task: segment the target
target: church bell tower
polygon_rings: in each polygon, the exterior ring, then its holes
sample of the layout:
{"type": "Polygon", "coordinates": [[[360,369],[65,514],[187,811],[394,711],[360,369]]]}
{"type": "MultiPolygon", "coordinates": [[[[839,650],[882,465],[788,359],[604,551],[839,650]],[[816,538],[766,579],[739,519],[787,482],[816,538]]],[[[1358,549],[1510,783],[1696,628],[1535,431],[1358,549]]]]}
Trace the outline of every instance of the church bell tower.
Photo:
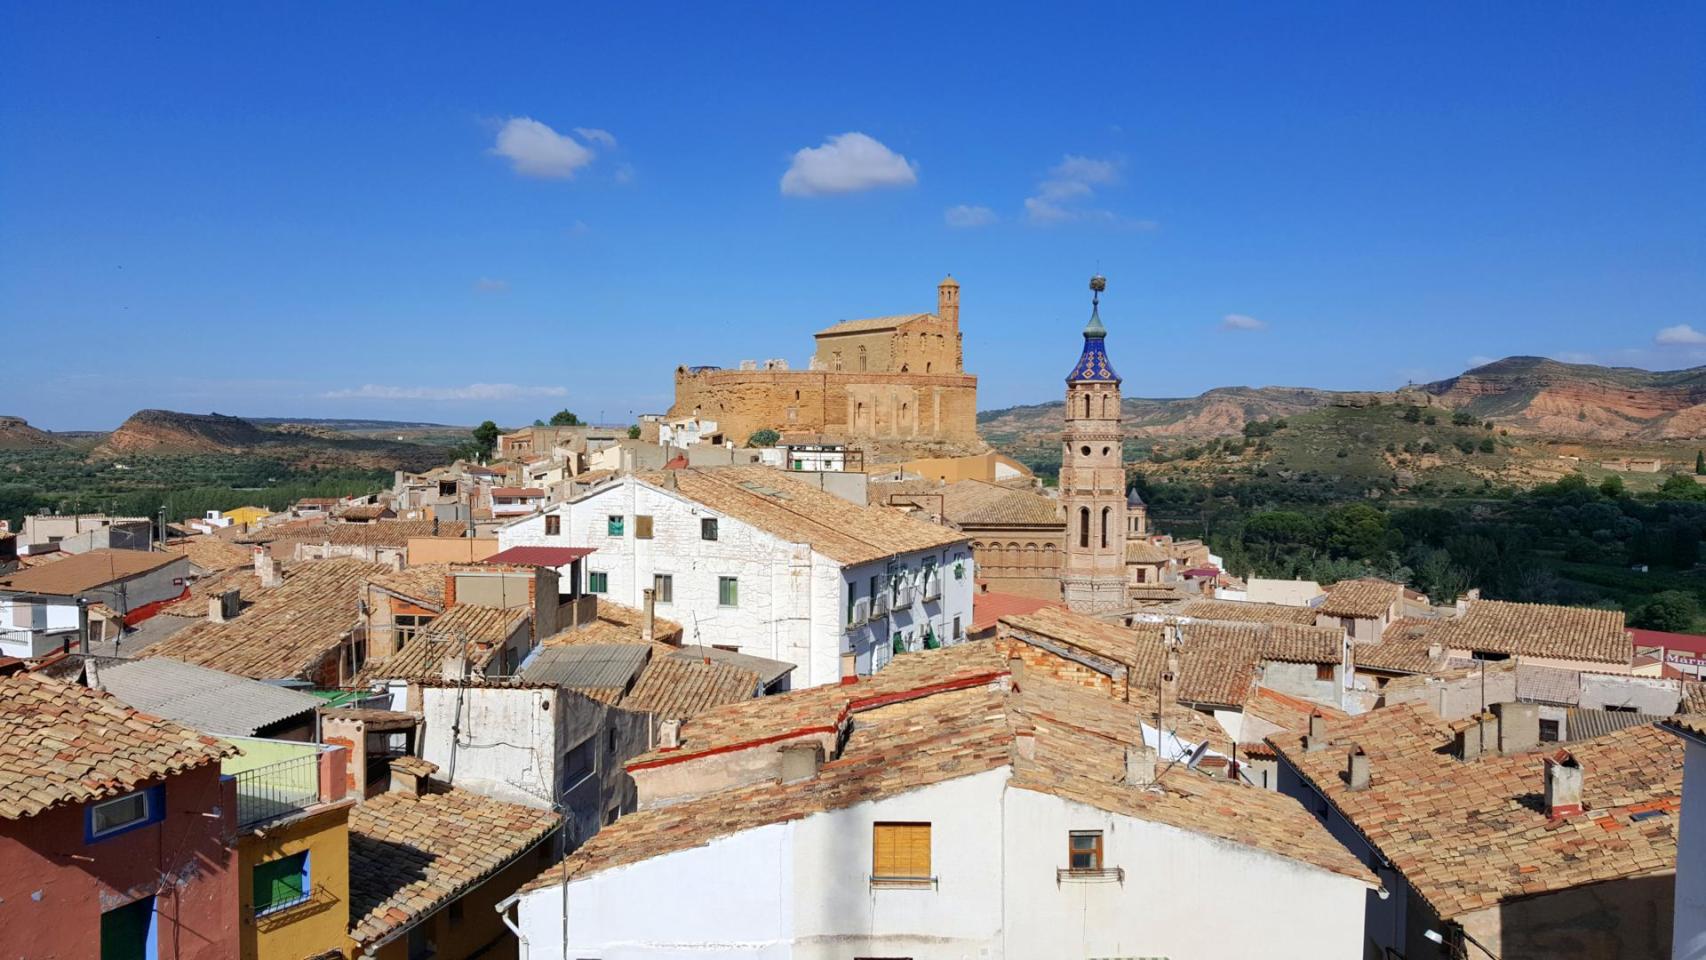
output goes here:
{"type": "Polygon", "coordinates": [[[1073,610],[1093,614],[1124,610],[1128,605],[1125,586],[1126,500],[1122,448],[1120,379],[1111,364],[1105,348],[1106,330],[1099,316],[1099,294],[1105,290],[1106,280],[1100,274],[1091,279],[1092,315],[1083,333],[1082,355],[1066,379],[1066,409],[1063,456],[1059,480],[1060,497],[1066,514],[1066,537],[1061,578],[1064,602],[1073,610]]]}

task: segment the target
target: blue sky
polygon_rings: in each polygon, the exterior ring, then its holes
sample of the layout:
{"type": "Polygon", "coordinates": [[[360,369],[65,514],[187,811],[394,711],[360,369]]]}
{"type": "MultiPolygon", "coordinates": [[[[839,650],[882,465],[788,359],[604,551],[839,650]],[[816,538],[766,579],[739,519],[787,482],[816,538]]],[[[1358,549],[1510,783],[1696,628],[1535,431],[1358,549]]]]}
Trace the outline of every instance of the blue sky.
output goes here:
{"type": "Polygon", "coordinates": [[[1667,369],[1706,360],[1706,4],[1315,4],[1292,5],[642,4],[515,6],[424,4],[45,4],[5,0],[0,11],[0,338],[17,374],[0,410],[53,429],[107,428],[142,406],[254,415],[523,422],[565,406],[609,422],[668,407],[674,366],[809,355],[811,331],[841,318],[930,309],[944,272],[961,279],[966,359],[986,408],[1053,399],[1076,356],[1090,272],[1106,273],[1109,346],[1131,396],[1178,396],[1229,383],[1374,388],[1454,375],[1473,359],[1524,353],[1667,369]]]}

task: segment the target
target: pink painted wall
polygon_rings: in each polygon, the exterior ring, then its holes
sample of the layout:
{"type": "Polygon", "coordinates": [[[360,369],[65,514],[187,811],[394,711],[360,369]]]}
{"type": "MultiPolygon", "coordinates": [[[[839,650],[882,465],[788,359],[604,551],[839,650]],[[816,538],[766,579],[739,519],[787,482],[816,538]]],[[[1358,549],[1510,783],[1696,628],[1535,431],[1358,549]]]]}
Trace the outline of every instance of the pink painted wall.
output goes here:
{"type": "Polygon", "coordinates": [[[20,820],[0,819],[0,952],[7,956],[74,959],[99,957],[101,913],[149,895],[156,896],[158,960],[224,960],[238,953],[238,887],[236,851],[226,840],[232,833],[235,804],[234,783],[220,780],[217,763],[167,779],[164,792],[164,820],[92,843],[85,842],[86,805],[71,804],[20,820]]]}

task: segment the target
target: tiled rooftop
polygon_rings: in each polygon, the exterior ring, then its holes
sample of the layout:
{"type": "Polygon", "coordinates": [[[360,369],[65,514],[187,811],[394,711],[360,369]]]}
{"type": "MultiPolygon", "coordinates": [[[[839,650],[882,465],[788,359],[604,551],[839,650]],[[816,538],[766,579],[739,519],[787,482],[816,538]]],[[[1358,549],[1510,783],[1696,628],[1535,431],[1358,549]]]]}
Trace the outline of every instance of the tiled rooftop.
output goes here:
{"type": "Polygon", "coordinates": [[[102,548],[68,556],[57,562],[0,576],[0,590],[13,590],[61,596],[75,596],[106,584],[152,572],[180,559],[178,555],[152,551],[102,548]]]}
{"type": "Polygon", "coordinates": [[[143,783],[219,760],[238,751],[234,747],[173,722],[136,711],[108,694],[26,672],[0,679],[0,813],[9,820],[32,816],[62,804],[96,800],[129,792],[143,783]]]}
{"type": "MultiPolygon", "coordinates": [[[[559,632],[543,639],[539,645],[548,646],[589,643],[640,643],[644,615],[642,610],[605,600],[601,595],[597,605],[597,619],[592,623],[559,632]]],[[[661,617],[654,617],[654,640],[661,643],[679,642],[683,632],[680,624],[661,617]]]]}
{"type": "Polygon", "coordinates": [[[1675,870],[1682,769],[1682,742],[1650,725],[1632,727],[1595,740],[1572,743],[1567,747],[1583,769],[1584,814],[1550,820],[1543,806],[1543,761],[1551,749],[1461,761],[1451,754],[1452,728],[1421,704],[1400,704],[1327,725],[1328,748],[1306,753],[1297,734],[1270,736],[1270,742],[1375,845],[1443,919],[1449,920],[1503,901],[1613,879],[1675,870]],[[1370,758],[1371,784],[1366,790],[1351,791],[1342,776],[1353,744],[1370,758]]]}
{"type": "Polygon", "coordinates": [[[407,567],[401,570],[388,572],[372,578],[368,581],[370,585],[397,595],[417,604],[442,609],[445,592],[446,579],[451,570],[451,564],[422,564],[407,567]]]}
{"type": "MultiPolygon", "coordinates": [[[[867,699],[841,755],[826,760],[815,777],[790,784],[767,781],[631,814],[603,830],[561,865],[552,867],[522,888],[529,890],[684,849],[767,824],[785,822],[1004,767],[1013,770],[1009,788],[1043,792],[1107,810],[1244,845],[1374,884],[1375,879],[1295,802],[1277,794],[1209,778],[1178,765],[1165,770],[1155,791],[1121,785],[1127,747],[1138,743],[1139,709],[1095,692],[1036,678],[1011,691],[1002,679],[943,690],[919,672],[941,672],[948,665],[938,656],[908,667],[911,684],[888,683],[886,697],[867,699]],[[1034,756],[1026,760],[1015,747],[1016,733],[1034,737],[1034,756]]],[[[735,713],[768,716],[768,722],[748,724],[753,729],[781,729],[825,711],[797,709],[812,701],[825,708],[843,688],[832,687],[767,698],[716,712],[722,722],[735,713]]],[[[977,659],[969,645],[931,652],[977,659]]],[[[683,724],[687,736],[702,718],[683,724]]],[[[897,657],[896,664],[921,654],[897,657]]]]}
{"type": "Polygon", "coordinates": [[[1628,664],[1633,655],[1633,644],[1625,628],[1623,611],[1475,599],[1462,617],[1443,621],[1433,630],[1432,639],[1448,649],[1490,652],[1524,656],[1628,664]]]}
{"type": "Polygon", "coordinates": [[[935,314],[925,313],[907,314],[845,320],[819,331],[814,335],[819,337],[855,333],[866,333],[894,329],[907,322],[924,319],[936,319],[935,314]]]}
{"type": "Polygon", "coordinates": [[[663,719],[686,719],[715,707],[752,699],[759,689],[759,674],[728,664],[696,659],[654,655],[630,692],[619,703],[624,709],[649,712],[663,719]]]}
{"type": "Polygon", "coordinates": [[[145,649],[141,657],[161,656],[257,679],[303,678],[327,654],[335,650],[358,622],[358,594],[364,582],[385,572],[388,568],[354,559],[340,558],[295,563],[282,585],[260,593],[235,619],[222,623],[204,621],[184,629],[145,649]]]}
{"type": "Polygon", "coordinates": [[[1354,651],[1355,664],[1359,668],[1374,670],[1407,673],[1426,673],[1441,666],[1444,661],[1444,651],[1437,657],[1430,657],[1431,631],[1441,621],[1421,618],[1400,618],[1389,622],[1377,643],[1357,644],[1354,651]]]}
{"type": "Polygon", "coordinates": [[[192,565],[204,571],[215,572],[241,567],[250,563],[252,558],[249,550],[208,534],[203,534],[173,540],[160,546],[160,552],[187,557],[192,565]]]}
{"type": "Polygon", "coordinates": [[[1369,619],[1378,618],[1387,614],[1402,595],[1402,585],[1378,579],[1366,578],[1338,582],[1329,587],[1325,599],[1318,608],[1318,612],[1334,616],[1369,619]]]}
{"type": "Polygon", "coordinates": [[[469,669],[477,673],[484,671],[503,644],[532,614],[531,608],[521,607],[507,609],[471,604],[455,604],[389,656],[370,659],[355,678],[357,686],[381,680],[416,680],[441,678],[445,659],[466,651],[469,669]]]}
{"type": "Polygon", "coordinates": [[[382,794],[356,806],[349,816],[351,937],[367,947],[443,906],[477,882],[501,870],[555,830],[561,818],[550,811],[503,802],[463,790],[455,789],[418,796],[396,792],[382,794]]]}
{"type": "MultiPolygon", "coordinates": [[[[739,466],[669,471],[681,495],[789,542],[809,544],[816,551],[843,564],[863,563],[912,552],[934,550],[968,542],[965,534],[881,507],[861,506],[792,478],[784,472],[765,467],[739,466]]],[[[640,474],[640,479],[659,488],[667,486],[665,473],[640,474]]]]}
{"type": "Polygon", "coordinates": [[[1188,601],[1166,612],[1193,619],[1251,623],[1287,623],[1303,625],[1314,625],[1317,614],[1315,608],[1241,601],[1201,599],[1188,601]]]}

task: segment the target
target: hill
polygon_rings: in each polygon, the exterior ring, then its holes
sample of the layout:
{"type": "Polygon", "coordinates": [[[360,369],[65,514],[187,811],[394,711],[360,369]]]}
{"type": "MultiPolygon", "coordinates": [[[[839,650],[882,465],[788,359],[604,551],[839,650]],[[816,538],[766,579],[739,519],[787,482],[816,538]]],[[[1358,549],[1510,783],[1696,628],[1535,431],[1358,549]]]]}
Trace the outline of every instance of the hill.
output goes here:
{"type": "MultiPolygon", "coordinates": [[[[1534,357],[1512,357],[1472,369],[1454,378],[1390,392],[1343,392],[1301,387],[1222,387],[1188,398],[1126,398],[1123,405],[1128,459],[1170,464],[1165,472],[1225,474],[1255,469],[1263,461],[1279,475],[1334,476],[1350,484],[1373,482],[1406,486],[1411,478],[1424,477],[1448,484],[1506,482],[1521,486],[1550,480],[1582,463],[1640,455],[1692,465],[1698,438],[1706,437],[1706,367],[1664,372],[1564,363],[1534,357]],[[1285,420],[1294,428],[1275,434],[1250,425],[1285,420]],[[1267,442],[1259,458],[1243,438],[1252,430],[1267,442]],[[1238,441],[1238,456],[1226,459],[1226,438],[1238,441]],[[1495,454],[1478,449],[1486,439],[1494,440],[1495,454]],[[1411,407],[1421,410],[1414,420],[1404,415],[1411,407]],[[1458,445],[1473,443],[1474,452],[1458,451],[1458,445]]],[[[1056,402],[981,412],[980,431],[991,445],[1048,475],[1058,466],[1064,406],[1056,402]]]]}
{"type": "Polygon", "coordinates": [[[92,460],[114,460],[141,455],[158,456],[221,454],[260,457],[301,468],[421,469],[443,461],[446,454],[443,448],[422,444],[362,438],[319,427],[306,427],[294,423],[265,428],[242,418],[214,413],[193,414],[161,410],[143,410],[131,416],[90,452],[92,460]]]}
{"type": "Polygon", "coordinates": [[[1472,369],[1454,378],[1428,384],[1424,389],[1445,407],[1463,410],[1517,432],[1605,441],[1687,439],[1706,437],[1706,367],[1658,372],[1629,368],[1564,363],[1539,357],[1511,357],[1472,369]]]}
{"type": "Polygon", "coordinates": [[[60,447],[61,443],[52,434],[31,426],[23,418],[8,416],[0,416],[0,449],[12,450],[53,449],[60,447]]]}

